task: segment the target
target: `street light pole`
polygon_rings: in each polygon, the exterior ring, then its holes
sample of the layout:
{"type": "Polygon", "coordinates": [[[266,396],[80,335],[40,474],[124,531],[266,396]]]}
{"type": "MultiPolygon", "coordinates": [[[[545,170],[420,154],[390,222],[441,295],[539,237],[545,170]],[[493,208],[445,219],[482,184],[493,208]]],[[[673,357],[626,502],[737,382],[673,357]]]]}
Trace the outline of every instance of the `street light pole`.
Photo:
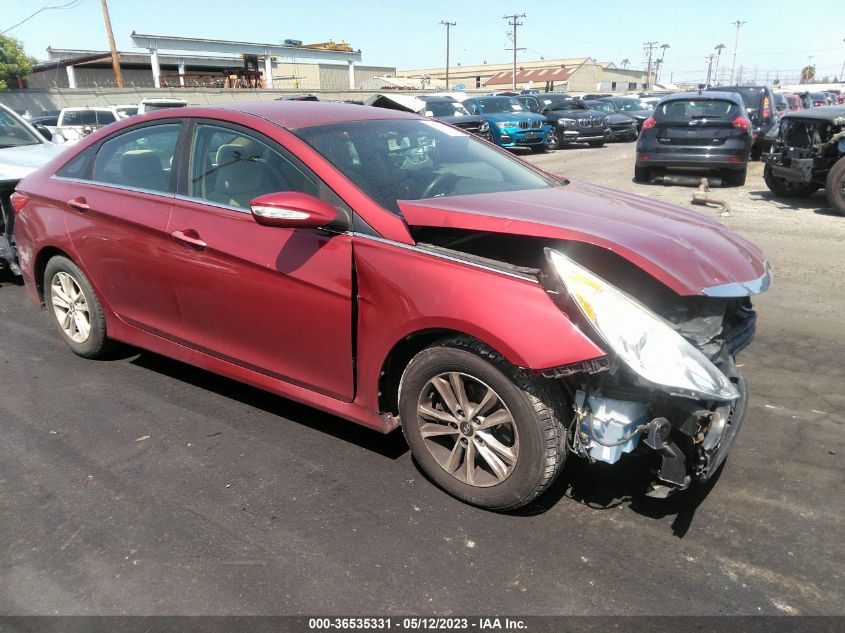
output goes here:
{"type": "Polygon", "coordinates": [[[733,85],[734,81],[736,63],[738,44],[739,35],[739,31],[741,26],[747,23],[747,21],[741,21],[737,20],[737,21],[731,23],[736,26],[735,45],[733,53],[733,59],[731,72],[730,85],[733,85]]]}
{"type": "Polygon", "coordinates": [[[446,90],[448,93],[449,87],[449,80],[450,58],[450,28],[456,25],[456,22],[442,21],[441,20],[440,25],[446,26],[446,67],[445,78],[446,90]]]}

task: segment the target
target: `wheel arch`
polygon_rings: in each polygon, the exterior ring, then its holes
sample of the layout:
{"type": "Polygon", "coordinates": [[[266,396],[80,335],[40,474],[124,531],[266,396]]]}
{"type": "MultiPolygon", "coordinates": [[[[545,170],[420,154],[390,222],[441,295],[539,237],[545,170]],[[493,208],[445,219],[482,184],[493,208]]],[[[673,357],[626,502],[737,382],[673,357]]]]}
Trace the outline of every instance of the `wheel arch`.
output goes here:
{"type": "Polygon", "coordinates": [[[72,256],[68,253],[60,248],[53,245],[48,245],[41,248],[36,255],[33,265],[33,272],[36,290],[39,301],[44,304],[44,273],[48,262],[55,256],[63,256],[78,265],[72,256]]]}

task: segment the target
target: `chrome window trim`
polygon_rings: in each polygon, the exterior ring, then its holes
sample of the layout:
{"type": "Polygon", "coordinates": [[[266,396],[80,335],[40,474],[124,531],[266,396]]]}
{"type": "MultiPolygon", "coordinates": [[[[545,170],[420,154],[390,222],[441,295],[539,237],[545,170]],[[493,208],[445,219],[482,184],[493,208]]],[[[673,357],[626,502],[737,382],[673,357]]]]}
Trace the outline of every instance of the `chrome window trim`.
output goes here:
{"type": "Polygon", "coordinates": [[[525,281],[531,282],[539,285],[540,283],[536,277],[485,265],[480,263],[442,253],[421,247],[396,241],[381,237],[355,233],[354,237],[373,241],[420,253],[453,262],[465,265],[525,281]]]}
{"type": "Polygon", "coordinates": [[[771,284],[771,268],[767,259],[765,265],[765,273],[759,278],[745,282],[735,282],[708,287],[702,289],[702,293],[707,296],[717,298],[730,298],[750,296],[763,293],[768,289],[771,284]]]}
{"type": "Polygon", "coordinates": [[[50,179],[66,182],[79,183],[120,190],[159,196],[173,199],[177,196],[171,192],[166,192],[122,185],[87,179],[77,178],[70,178],[53,175],[50,179]]]}
{"type": "Polygon", "coordinates": [[[248,207],[246,209],[209,200],[175,193],[174,198],[184,202],[189,202],[237,212],[248,215],[251,215],[251,211],[248,207]]]}

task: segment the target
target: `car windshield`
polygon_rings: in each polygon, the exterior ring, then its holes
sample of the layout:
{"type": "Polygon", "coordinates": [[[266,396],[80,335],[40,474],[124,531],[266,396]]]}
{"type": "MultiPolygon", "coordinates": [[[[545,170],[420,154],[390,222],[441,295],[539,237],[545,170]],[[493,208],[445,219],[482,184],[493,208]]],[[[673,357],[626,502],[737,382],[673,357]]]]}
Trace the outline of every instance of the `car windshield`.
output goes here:
{"type": "Polygon", "coordinates": [[[572,100],[544,100],[544,104],[551,110],[558,111],[565,111],[583,109],[579,103],[572,100]]]}
{"type": "Polygon", "coordinates": [[[426,115],[435,117],[446,116],[465,116],[470,114],[463,105],[457,102],[443,100],[445,101],[426,101],[426,115]]]}
{"type": "Polygon", "coordinates": [[[476,101],[479,112],[485,114],[496,113],[519,112],[525,111],[523,107],[516,99],[505,97],[493,97],[495,98],[480,99],[476,101]]]}
{"type": "Polygon", "coordinates": [[[621,112],[648,110],[652,109],[651,105],[646,102],[636,99],[618,99],[613,102],[621,112]]]}
{"type": "Polygon", "coordinates": [[[607,113],[615,113],[615,110],[611,104],[607,102],[595,101],[584,102],[590,109],[607,113]]]}
{"type": "Polygon", "coordinates": [[[737,104],[729,100],[713,99],[676,99],[662,102],[655,111],[655,118],[659,121],[689,121],[695,119],[711,119],[732,120],[741,114],[737,104]]]}
{"type": "Polygon", "coordinates": [[[435,121],[411,119],[368,120],[317,126],[295,129],[294,133],[311,146],[381,206],[395,213],[399,213],[398,201],[453,196],[547,188],[561,184],[471,135],[435,121]]]}
{"type": "Polygon", "coordinates": [[[1,109],[0,110],[0,149],[5,148],[39,144],[43,142],[39,137],[31,132],[29,128],[16,117],[1,109]]]}

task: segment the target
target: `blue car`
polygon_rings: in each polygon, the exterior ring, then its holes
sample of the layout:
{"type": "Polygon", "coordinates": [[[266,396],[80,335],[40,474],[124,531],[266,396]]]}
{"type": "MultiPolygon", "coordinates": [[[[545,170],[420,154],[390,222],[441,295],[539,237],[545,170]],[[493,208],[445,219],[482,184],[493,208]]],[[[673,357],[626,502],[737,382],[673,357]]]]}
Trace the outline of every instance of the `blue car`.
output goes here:
{"type": "Polygon", "coordinates": [[[467,99],[463,103],[470,113],[483,116],[489,125],[493,140],[498,145],[505,148],[528,147],[532,152],[539,153],[545,152],[547,147],[555,144],[554,128],[548,122],[545,116],[527,111],[516,99],[505,96],[486,96],[467,99]]]}

